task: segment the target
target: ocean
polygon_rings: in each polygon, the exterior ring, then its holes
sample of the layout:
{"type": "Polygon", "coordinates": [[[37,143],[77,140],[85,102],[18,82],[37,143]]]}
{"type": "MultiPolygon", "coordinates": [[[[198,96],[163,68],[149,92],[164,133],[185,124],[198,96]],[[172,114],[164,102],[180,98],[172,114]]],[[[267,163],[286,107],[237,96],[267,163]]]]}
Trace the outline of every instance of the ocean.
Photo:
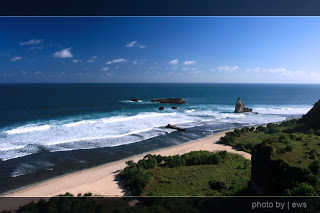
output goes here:
{"type": "Polygon", "coordinates": [[[234,128],[277,122],[292,118],[298,118],[309,111],[315,102],[319,100],[320,85],[284,84],[195,84],[181,83],[177,84],[143,83],[139,84],[127,83],[117,84],[0,84],[0,182],[0,193],[11,190],[53,177],[110,162],[139,154],[209,136],[216,132],[234,128]],[[149,102],[153,98],[184,98],[186,104],[161,104],[157,102],[149,102]],[[233,113],[238,96],[247,107],[252,108],[254,113],[233,113]],[[165,128],[166,124],[173,124],[186,129],[186,132],[178,132],[174,130],[165,128]],[[138,98],[139,102],[131,102],[130,98],[138,98]],[[165,106],[163,111],[158,110],[159,106],[165,106]],[[174,105],[179,109],[170,109],[174,105]]]}

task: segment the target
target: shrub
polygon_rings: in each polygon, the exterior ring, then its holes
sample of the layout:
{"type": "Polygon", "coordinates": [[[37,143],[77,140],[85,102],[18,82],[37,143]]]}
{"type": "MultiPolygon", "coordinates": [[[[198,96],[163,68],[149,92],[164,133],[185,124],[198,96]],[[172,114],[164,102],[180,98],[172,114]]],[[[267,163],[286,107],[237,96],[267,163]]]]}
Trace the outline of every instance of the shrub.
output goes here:
{"type": "Polygon", "coordinates": [[[147,155],[143,158],[144,159],[138,161],[138,163],[137,163],[139,167],[146,169],[151,169],[156,167],[158,163],[156,157],[153,155],[149,154],[147,155]]]}
{"type": "Polygon", "coordinates": [[[294,196],[316,196],[318,195],[316,191],[312,186],[307,183],[299,183],[298,185],[291,190],[287,189],[285,191],[285,195],[294,196]]]}
{"type": "Polygon", "coordinates": [[[297,140],[297,136],[295,134],[291,134],[289,135],[290,139],[295,140],[297,140]]]}
{"type": "Polygon", "coordinates": [[[209,181],[209,185],[212,190],[216,190],[227,189],[227,188],[224,182],[216,181],[209,181]]]}
{"type": "Polygon", "coordinates": [[[288,139],[286,135],[282,133],[283,134],[280,134],[278,138],[279,142],[285,143],[289,140],[288,139]]]}
{"type": "Polygon", "coordinates": [[[245,148],[248,150],[253,151],[254,149],[254,144],[250,143],[249,143],[245,145],[245,148]]]}
{"type": "Polygon", "coordinates": [[[245,145],[238,143],[240,144],[236,144],[236,148],[241,151],[245,151],[246,147],[245,149],[245,145]]]}
{"type": "Polygon", "coordinates": [[[312,129],[309,129],[308,132],[310,135],[314,135],[315,133],[316,132],[312,129]]]}
{"type": "Polygon", "coordinates": [[[256,129],[256,131],[266,132],[264,131],[266,131],[266,127],[262,126],[258,126],[256,129]]]}
{"type": "Polygon", "coordinates": [[[294,147],[293,144],[287,144],[285,149],[287,152],[292,151],[294,147]]]}
{"type": "Polygon", "coordinates": [[[289,126],[293,126],[296,125],[297,121],[297,119],[293,119],[291,120],[285,121],[280,124],[280,126],[285,126],[285,127],[289,126]]]}
{"type": "MultiPolygon", "coordinates": [[[[153,175],[153,173],[149,171],[147,173],[144,169],[145,164],[141,163],[140,162],[141,166],[135,163],[131,160],[126,162],[127,165],[125,169],[121,172],[120,171],[119,177],[124,180],[124,184],[127,189],[134,195],[140,195],[143,191],[146,186],[150,181],[153,175]]],[[[140,161],[143,162],[144,160],[140,161]]]]}
{"type": "Polygon", "coordinates": [[[221,160],[220,155],[216,154],[212,154],[211,157],[212,164],[218,164],[221,160]]]}
{"type": "Polygon", "coordinates": [[[255,127],[252,127],[248,130],[250,131],[254,131],[255,129],[255,127]]]}
{"type": "Polygon", "coordinates": [[[316,130],[315,133],[316,135],[320,136],[320,130],[316,130]]]}
{"type": "Polygon", "coordinates": [[[187,165],[186,164],[186,160],[182,157],[178,155],[174,155],[176,156],[169,156],[166,160],[167,166],[171,168],[175,167],[179,167],[187,165]]]}
{"type": "Polygon", "coordinates": [[[221,151],[217,153],[222,159],[225,159],[227,157],[228,153],[227,151],[221,151]]]}
{"type": "Polygon", "coordinates": [[[279,132],[279,126],[276,124],[269,123],[267,126],[266,131],[267,133],[271,134],[279,132]]]}
{"type": "Polygon", "coordinates": [[[243,133],[251,131],[250,130],[250,128],[249,127],[245,127],[241,129],[240,132],[243,133]]]}
{"type": "Polygon", "coordinates": [[[234,132],[238,138],[239,137],[241,136],[241,131],[238,129],[234,129],[234,132]]]}
{"type": "Polygon", "coordinates": [[[320,165],[319,161],[316,160],[314,161],[309,165],[309,169],[311,170],[313,174],[318,175],[320,170],[320,165]]]}

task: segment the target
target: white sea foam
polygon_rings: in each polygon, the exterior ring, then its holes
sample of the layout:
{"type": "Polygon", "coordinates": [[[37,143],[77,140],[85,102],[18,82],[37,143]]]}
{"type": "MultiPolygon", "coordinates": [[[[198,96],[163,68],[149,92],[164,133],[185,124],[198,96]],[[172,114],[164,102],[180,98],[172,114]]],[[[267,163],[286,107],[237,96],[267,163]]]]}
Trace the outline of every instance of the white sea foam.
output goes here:
{"type": "Polygon", "coordinates": [[[44,149],[50,152],[83,149],[89,149],[103,147],[111,147],[133,143],[155,137],[175,131],[164,127],[168,124],[178,125],[185,128],[190,128],[209,124],[220,125],[232,125],[236,124],[249,125],[257,125],[272,122],[278,122],[284,120],[286,114],[305,114],[310,108],[306,107],[272,106],[258,106],[253,110],[259,114],[250,113],[238,114],[233,113],[233,106],[211,105],[200,105],[187,108],[183,106],[174,111],[168,108],[161,112],[142,112],[135,114],[120,114],[116,116],[109,114],[102,115],[80,116],[71,117],[61,120],[56,120],[37,122],[30,124],[11,127],[7,127],[0,132],[0,159],[6,160],[32,154],[37,153],[44,149]]]}
{"type": "Polygon", "coordinates": [[[50,162],[46,161],[37,161],[39,162],[29,163],[22,163],[11,173],[11,177],[16,177],[21,176],[27,174],[33,173],[39,170],[44,170],[42,169],[48,170],[52,170],[52,167],[55,165],[50,162]]]}
{"type": "Polygon", "coordinates": [[[298,115],[305,114],[312,108],[310,107],[301,107],[297,108],[293,107],[279,107],[276,106],[272,107],[260,107],[254,108],[254,111],[259,113],[266,114],[276,114],[289,115],[293,115],[297,114],[298,115]]]}
{"type": "Polygon", "coordinates": [[[37,131],[41,131],[46,130],[50,128],[50,125],[46,125],[48,124],[44,125],[36,126],[32,125],[28,125],[5,131],[5,133],[10,135],[11,134],[18,134],[30,132],[37,131]]]}

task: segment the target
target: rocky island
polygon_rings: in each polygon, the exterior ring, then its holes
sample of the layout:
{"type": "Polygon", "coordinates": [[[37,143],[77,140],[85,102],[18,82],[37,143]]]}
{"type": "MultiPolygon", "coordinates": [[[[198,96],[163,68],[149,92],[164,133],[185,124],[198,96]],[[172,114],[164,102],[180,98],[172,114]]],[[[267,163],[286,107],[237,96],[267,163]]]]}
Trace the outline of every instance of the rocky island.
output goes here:
{"type": "Polygon", "coordinates": [[[244,106],[245,105],[241,103],[240,97],[237,98],[237,102],[236,104],[234,113],[239,113],[248,112],[252,112],[252,109],[251,108],[247,108],[244,106]]]}
{"type": "Polygon", "coordinates": [[[152,102],[156,102],[165,103],[180,104],[184,104],[185,102],[185,100],[181,98],[168,98],[166,99],[154,99],[150,101],[152,102]]]}

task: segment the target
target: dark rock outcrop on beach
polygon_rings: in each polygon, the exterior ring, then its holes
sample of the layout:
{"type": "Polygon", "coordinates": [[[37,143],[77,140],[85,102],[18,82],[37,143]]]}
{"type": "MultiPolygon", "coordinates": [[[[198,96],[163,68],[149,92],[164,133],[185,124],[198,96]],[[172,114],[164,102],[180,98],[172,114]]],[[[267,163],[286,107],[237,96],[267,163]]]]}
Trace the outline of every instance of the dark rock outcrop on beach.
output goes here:
{"type": "Polygon", "coordinates": [[[130,100],[130,101],[137,102],[138,102],[138,99],[134,98],[133,98],[131,99],[130,100]]]}
{"type": "Polygon", "coordinates": [[[238,97],[236,107],[235,105],[235,109],[234,113],[241,113],[248,112],[252,112],[252,109],[251,108],[247,108],[244,106],[245,105],[241,103],[240,97],[238,97]]]}
{"type": "Polygon", "coordinates": [[[164,108],[165,107],[161,106],[160,105],[159,110],[164,110],[164,108]]]}
{"type": "Polygon", "coordinates": [[[165,127],[168,128],[175,129],[179,131],[186,131],[186,129],[182,128],[180,128],[174,125],[169,124],[165,127]]]}
{"type": "Polygon", "coordinates": [[[303,115],[301,119],[298,122],[303,124],[310,128],[320,128],[320,100],[314,104],[313,108],[311,108],[309,112],[307,114],[303,115]]]}
{"type": "Polygon", "coordinates": [[[174,106],[170,107],[173,109],[177,109],[178,108],[174,106]]]}
{"type": "Polygon", "coordinates": [[[168,98],[166,99],[155,99],[151,100],[151,102],[155,102],[166,103],[181,104],[184,104],[185,102],[185,100],[181,98],[168,98]]]}

